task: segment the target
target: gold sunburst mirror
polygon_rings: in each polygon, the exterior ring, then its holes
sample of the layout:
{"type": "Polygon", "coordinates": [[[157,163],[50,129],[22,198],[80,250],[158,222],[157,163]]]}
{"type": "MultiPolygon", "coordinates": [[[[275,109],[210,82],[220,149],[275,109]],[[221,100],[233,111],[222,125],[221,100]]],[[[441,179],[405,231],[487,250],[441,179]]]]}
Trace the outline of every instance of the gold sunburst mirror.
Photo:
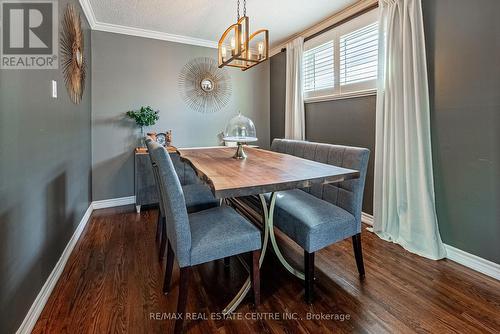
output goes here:
{"type": "Polygon", "coordinates": [[[201,57],[193,59],[185,65],[180,73],[178,82],[181,95],[189,108],[202,113],[215,112],[222,110],[227,105],[230,100],[231,94],[231,86],[230,77],[225,69],[219,68],[216,60],[209,57],[201,57]]]}
{"type": "Polygon", "coordinates": [[[84,38],[81,23],[80,15],[73,5],[68,5],[64,14],[62,25],[62,31],[60,40],[61,50],[62,68],[65,82],[71,101],[76,104],[80,104],[85,87],[86,69],[86,60],[84,54],[84,38]]]}

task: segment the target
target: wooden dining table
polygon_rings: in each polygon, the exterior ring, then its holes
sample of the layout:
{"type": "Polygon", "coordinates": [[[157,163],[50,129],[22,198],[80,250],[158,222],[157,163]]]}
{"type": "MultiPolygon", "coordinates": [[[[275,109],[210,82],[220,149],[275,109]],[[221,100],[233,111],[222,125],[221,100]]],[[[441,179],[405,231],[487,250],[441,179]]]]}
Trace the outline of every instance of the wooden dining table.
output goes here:
{"type": "MultiPolygon", "coordinates": [[[[274,251],[285,268],[293,274],[303,280],[304,273],[290,265],[281,253],[275,238],[273,222],[274,209],[278,192],[294,189],[310,187],[314,184],[323,184],[339,182],[350,179],[359,178],[359,171],[335,166],[258,148],[244,147],[247,154],[247,159],[233,159],[235,148],[222,147],[177,149],[181,159],[191,165],[197,174],[211,189],[215,197],[222,200],[231,198],[255,195],[259,196],[263,212],[263,239],[261,255],[258,265],[262,265],[265,256],[267,247],[270,240],[274,251]]],[[[222,312],[226,315],[234,311],[249,292],[251,284],[250,277],[248,277],[242,287],[233,299],[222,312]]]]}

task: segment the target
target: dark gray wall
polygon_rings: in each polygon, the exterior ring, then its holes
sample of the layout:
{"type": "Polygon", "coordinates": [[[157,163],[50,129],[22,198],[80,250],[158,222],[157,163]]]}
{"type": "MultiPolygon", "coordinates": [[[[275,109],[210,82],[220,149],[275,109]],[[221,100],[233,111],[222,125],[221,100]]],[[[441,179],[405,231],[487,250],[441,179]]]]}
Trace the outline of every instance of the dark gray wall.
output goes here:
{"type": "Polygon", "coordinates": [[[271,141],[275,138],[284,138],[285,134],[285,110],[286,88],[286,52],[281,52],[270,58],[270,137],[271,141]]]}
{"type": "Polygon", "coordinates": [[[431,101],[431,125],[433,144],[434,170],[437,208],[441,234],[445,243],[500,264],[500,65],[500,1],[496,0],[423,0],[423,7],[429,69],[431,101]]]}
{"type": "MultiPolygon", "coordinates": [[[[81,104],[77,106],[70,102],[60,70],[0,70],[0,333],[15,333],[30,307],[55,265],[91,201],[91,110],[90,70],[87,80],[87,87],[81,104]],[[51,80],[58,80],[59,99],[50,99],[51,80]]],[[[90,62],[90,30],[82,12],[86,48],[85,55],[90,62]]],[[[61,18],[68,2],[79,6],[76,0],[59,0],[59,14],[61,18]]]]}
{"type": "MultiPolygon", "coordinates": [[[[368,168],[363,205],[363,211],[372,215],[373,210],[373,167],[375,132],[375,109],[376,97],[372,96],[362,97],[306,104],[305,109],[306,131],[306,140],[320,142],[369,148],[372,151],[368,168]]],[[[271,122],[270,127],[271,139],[284,137],[286,81],[286,50],[271,57],[270,80],[271,97],[270,104],[271,108],[270,116],[271,122]]]]}
{"type": "MultiPolygon", "coordinates": [[[[500,22],[496,16],[500,11],[500,1],[494,0],[471,1],[467,0],[423,0],[423,9],[429,69],[431,104],[431,123],[437,210],[441,235],[445,243],[500,264],[500,174],[500,22]]],[[[373,174],[375,111],[375,97],[363,97],[310,104],[306,104],[306,136],[308,140],[356,145],[370,148],[372,152],[363,208],[365,212],[372,213],[373,174]]],[[[272,57],[271,64],[271,138],[283,136],[284,129],[285,54],[281,53],[272,57]]]]}
{"type": "Polygon", "coordinates": [[[351,146],[364,147],[370,149],[371,153],[367,172],[363,202],[363,211],[372,215],[373,209],[373,188],[374,182],[373,177],[374,171],[375,113],[376,95],[371,96],[352,98],[333,101],[306,104],[305,112],[306,130],[306,139],[310,141],[330,143],[351,146]]]}
{"type": "Polygon", "coordinates": [[[93,201],[134,195],[134,178],[133,151],[137,144],[139,131],[135,124],[124,119],[124,112],[147,104],[160,111],[159,123],[147,130],[158,132],[173,129],[173,144],[178,147],[209,146],[218,144],[217,134],[223,130],[227,121],[239,111],[254,120],[260,145],[267,148],[269,141],[269,61],[245,72],[238,69],[227,69],[231,77],[233,94],[230,102],[226,108],[220,112],[203,114],[189,109],[181,98],[178,87],[178,76],[185,64],[191,59],[202,56],[216,57],[216,49],[188,45],[103,32],[93,31],[93,103],[92,107],[93,137],[93,201]]]}

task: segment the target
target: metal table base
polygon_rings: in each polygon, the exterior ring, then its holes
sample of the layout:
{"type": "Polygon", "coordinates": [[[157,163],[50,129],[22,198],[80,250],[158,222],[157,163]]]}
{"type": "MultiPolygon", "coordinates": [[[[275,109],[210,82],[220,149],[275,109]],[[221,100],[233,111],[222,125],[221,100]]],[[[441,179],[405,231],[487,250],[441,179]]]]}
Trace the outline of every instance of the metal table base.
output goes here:
{"type": "MultiPolygon", "coordinates": [[[[270,238],[273,249],[282,265],[291,273],[302,280],[305,280],[304,273],[290,265],[283,256],[277,244],[274,232],[273,217],[277,194],[275,191],[271,195],[269,207],[263,194],[259,195],[263,211],[263,225],[264,235],[259,263],[259,267],[261,267],[265,256],[268,244],[270,238]]],[[[223,315],[227,315],[231,313],[239,306],[250,290],[251,286],[250,275],[246,280],[241,288],[231,302],[226,306],[222,312],[223,315]]]]}

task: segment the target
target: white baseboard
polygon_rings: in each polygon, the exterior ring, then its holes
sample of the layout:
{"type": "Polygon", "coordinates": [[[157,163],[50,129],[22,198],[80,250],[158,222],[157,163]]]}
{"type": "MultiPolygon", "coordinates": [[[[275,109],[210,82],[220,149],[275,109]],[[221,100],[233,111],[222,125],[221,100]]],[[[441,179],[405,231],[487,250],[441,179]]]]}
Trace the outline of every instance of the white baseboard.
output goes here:
{"type": "Polygon", "coordinates": [[[364,212],[362,212],[362,214],[361,218],[362,222],[368,225],[373,226],[373,216],[364,212]]]}
{"type": "Polygon", "coordinates": [[[19,328],[16,332],[16,334],[29,334],[33,329],[40,315],[44,308],[46,303],[56,284],[63,271],[68,260],[83,231],[86,226],[93,211],[94,210],[133,204],[135,203],[135,196],[131,196],[129,197],[117,198],[92,202],[89,206],[61,255],[59,259],[36,298],[19,328]]]}
{"type": "Polygon", "coordinates": [[[40,315],[44,308],[47,301],[64,269],[67,262],[84,229],[88,222],[93,210],[92,203],[86,211],[71,238],[66,246],[54,268],[44,284],[32,305],[18,330],[15,332],[18,334],[30,334],[40,315]]]}
{"type": "Polygon", "coordinates": [[[500,281],[500,264],[495,263],[491,261],[485,259],[469,253],[449,245],[445,244],[445,246],[447,253],[447,258],[462,265],[496,279],[500,281]]]}
{"type": "MultiPolygon", "coordinates": [[[[451,260],[464,266],[479,272],[496,279],[500,281],[500,264],[495,263],[464,251],[449,245],[444,244],[447,254],[447,259],[451,260]]],[[[373,226],[373,216],[363,212],[362,215],[362,222],[367,224],[373,226]]]]}
{"type": "Polygon", "coordinates": [[[126,205],[135,204],[135,196],[131,196],[127,197],[124,197],[111,199],[96,201],[92,202],[92,206],[94,210],[108,208],[122,206],[126,205]]]}

